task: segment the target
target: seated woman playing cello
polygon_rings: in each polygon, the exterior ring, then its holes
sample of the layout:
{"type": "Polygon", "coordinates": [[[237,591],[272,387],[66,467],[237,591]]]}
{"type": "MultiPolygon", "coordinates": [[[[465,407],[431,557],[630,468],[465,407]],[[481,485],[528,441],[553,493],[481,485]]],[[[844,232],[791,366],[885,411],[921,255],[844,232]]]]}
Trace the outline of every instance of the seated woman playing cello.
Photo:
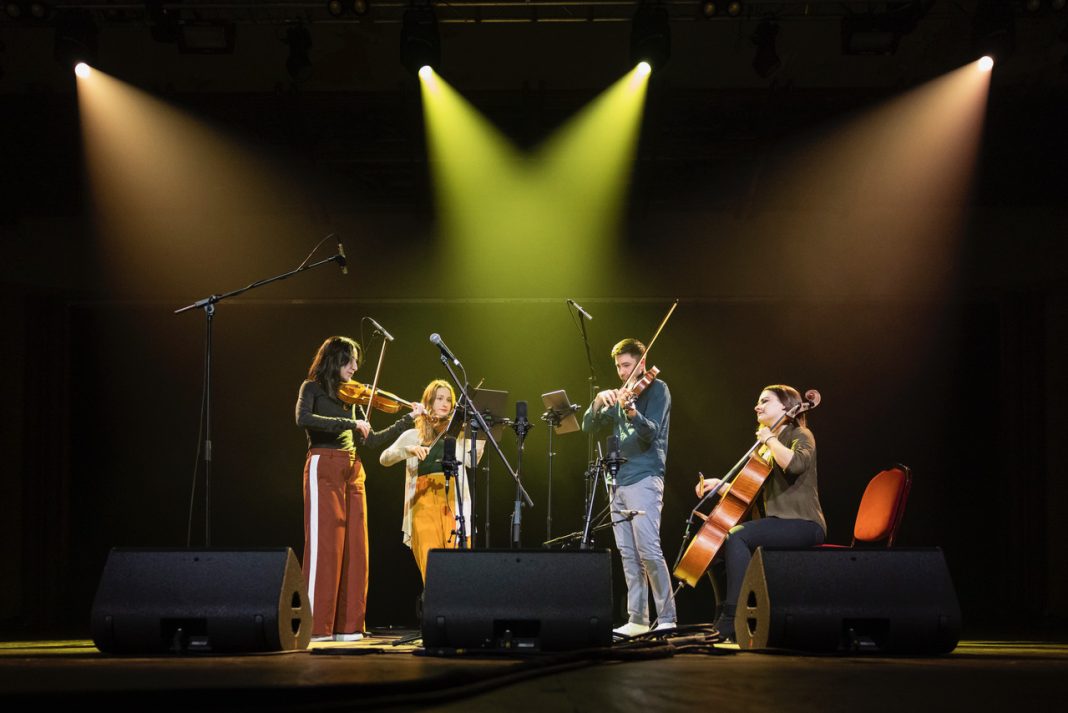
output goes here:
{"type": "MultiPolygon", "coordinates": [[[[756,436],[760,443],[762,455],[771,459],[772,467],[762,491],[763,518],[745,523],[732,531],[723,548],[727,582],[727,593],[716,626],[722,636],[731,640],[735,638],[734,617],[742,582],[753,552],[758,546],[777,547],[806,547],[821,544],[825,538],[826,524],[818,496],[815,439],[806,422],[806,413],[800,412],[793,421],[787,419],[775,433],[769,428],[788,411],[801,403],[801,396],[795,388],[784,385],[770,385],[762,390],[755,408],[758,424],[756,436]]],[[[719,479],[701,480],[697,487],[697,496],[702,497],[719,485],[719,479]]]]}

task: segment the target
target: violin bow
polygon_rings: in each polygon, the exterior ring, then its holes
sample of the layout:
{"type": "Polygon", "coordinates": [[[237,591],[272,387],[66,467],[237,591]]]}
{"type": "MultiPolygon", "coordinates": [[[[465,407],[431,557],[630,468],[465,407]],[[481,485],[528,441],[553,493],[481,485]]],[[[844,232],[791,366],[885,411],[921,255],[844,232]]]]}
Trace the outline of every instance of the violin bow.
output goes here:
{"type": "Polygon", "coordinates": [[[647,358],[650,351],[675,310],[680,302],[677,297],[661,322],[641,358],[637,360],[635,364],[627,378],[623,384],[628,384],[631,380],[641,364],[645,361],[648,368],[647,358]]]}
{"type": "Polygon", "coordinates": [[[374,411],[374,399],[378,390],[378,386],[380,374],[384,359],[385,350],[389,340],[383,338],[379,356],[372,384],[367,408],[365,410],[365,419],[370,425],[371,416],[374,411]]]}

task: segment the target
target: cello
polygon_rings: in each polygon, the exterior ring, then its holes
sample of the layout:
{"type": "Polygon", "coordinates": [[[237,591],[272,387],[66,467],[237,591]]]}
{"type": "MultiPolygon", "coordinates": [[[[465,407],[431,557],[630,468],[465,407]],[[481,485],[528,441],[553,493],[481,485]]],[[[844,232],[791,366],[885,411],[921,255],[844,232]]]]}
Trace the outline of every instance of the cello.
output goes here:
{"type": "MultiPolygon", "coordinates": [[[[691,513],[687,530],[693,523],[695,517],[703,521],[700,528],[681,555],[673,571],[675,577],[693,587],[708,568],[724,544],[731,529],[739,524],[752,507],[772,468],[770,453],[767,459],[760,454],[758,448],[761,444],[759,439],[722,480],[715,490],[703,497],[691,513]],[[726,486],[730,486],[707,517],[700,510],[701,506],[726,486]]],[[[773,432],[779,432],[789,420],[796,418],[799,414],[817,407],[821,399],[819,392],[813,389],[805,392],[803,400],[785,413],[770,427],[773,432]]]]}

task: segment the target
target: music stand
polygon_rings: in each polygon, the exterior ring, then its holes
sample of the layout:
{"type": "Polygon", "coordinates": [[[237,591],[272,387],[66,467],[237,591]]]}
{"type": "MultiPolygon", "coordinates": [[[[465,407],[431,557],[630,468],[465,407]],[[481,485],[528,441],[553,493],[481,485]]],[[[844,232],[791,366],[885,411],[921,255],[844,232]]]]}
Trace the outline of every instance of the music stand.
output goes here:
{"type": "MultiPolygon", "coordinates": [[[[475,472],[478,462],[477,447],[479,441],[485,441],[486,437],[479,425],[477,419],[467,414],[461,402],[457,409],[447,431],[448,435],[458,437],[462,429],[466,435],[473,434],[474,438],[465,438],[468,443],[468,450],[463,457],[464,465],[467,472],[472,504],[472,515],[476,513],[478,482],[475,472]]],[[[503,427],[507,420],[503,416],[509,395],[507,391],[487,389],[475,389],[471,395],[472,402],[490,430],[494,440],[499,441],[503,434],[503,427]]],[[[486,505],[485,529],[486,533],[486,546],[489,547],[490,536],[489,489],[489,462],[485,467],[487,474],[485,481],[486,505]]],[[[474,543],[477,523],[472,523],[471,542],[474,543]]]]}
{"type": "Polygon", "coordinates": [[[543,419],[553,424],[555,433],[560,435],[580,430],[580,425],[575,414],[579,406],[571,403],[564,389],[542,394],[542,399],[547,412],[543,419]],[[549,412],[555,417],[550,419],[549,412]]]}
{"type": "Polygon", "coordinates": [[[580,426],[575,415],[580,406],[571,404],[565,390],[561,389],[543,394],[541,398],[547,410],[542,416],[542,420],[550,424],[548,448],[548,469],[547,480],[548,484],[547,507],[547,532],[546,541],[551,541],[552,511],[552,464],[555,453],[553,449],[553,434],[564,434],[580,430],[580,426]]]}

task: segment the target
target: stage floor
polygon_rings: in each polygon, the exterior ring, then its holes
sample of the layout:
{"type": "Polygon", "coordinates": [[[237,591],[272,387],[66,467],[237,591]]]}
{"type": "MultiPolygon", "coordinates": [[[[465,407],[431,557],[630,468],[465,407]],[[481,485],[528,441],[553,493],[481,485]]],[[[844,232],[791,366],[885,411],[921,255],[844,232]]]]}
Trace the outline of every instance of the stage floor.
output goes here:
{"type": "Polygon", "coordinates": [[[695,635],[630,643],[592,652],[515,658],[458,656],[431,658],[412,645],[393,646],[399,632],[381,632],[362,642],[316,644],[307,651],[238,656],[122,657],[102,655],[88,640],[0,642],[0,699],[10,711],[12,705],[102,706],[154,710],[348,710],[361,709],[531,712],[624,710],[640,712],[715,707],[730,711],[808,711],[823,713],[869,711],[1062,711],[1068,706],[1068,643],[1006,640],[962,641],[951,654],[937,657],[820,656],[742,652],[732,645],[712,644],[695,635]]]}

